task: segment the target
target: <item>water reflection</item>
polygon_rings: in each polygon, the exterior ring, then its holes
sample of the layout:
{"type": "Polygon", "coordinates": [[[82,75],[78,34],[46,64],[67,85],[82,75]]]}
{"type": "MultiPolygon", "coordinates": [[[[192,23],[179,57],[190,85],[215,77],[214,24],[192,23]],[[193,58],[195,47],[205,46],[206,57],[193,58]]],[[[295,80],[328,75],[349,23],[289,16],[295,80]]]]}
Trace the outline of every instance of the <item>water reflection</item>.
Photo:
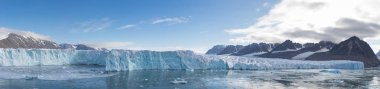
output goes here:
{"type": "Polygon", "coordinates": [[[11,76],[16,73],[18,74],[23,73],[28,74],[29,72],[17,67],[18,68],[0,68],[0,80],[0,89],[30,89],[34,88],[45,89],[177,89],[175,88],[184,89],[380,89],[379,77],[380,75],[380,69],[352,70],[321,70],[317,69],[313,70],[281,70],[261,71],[239,70],[235,70],[225,71],[221,70],[217,71],[213,70],[141,70],[122,72],[110,72],[100,73],[105,69],[96,67],[72,67],[64,68],[58,67],[40,68],[41,70],[40,75],[44,75],[46,77],[30,80],[16,77],[12,78],[4,78],[11,76]],[[60,78],[47,78],[46,75],[49,75],[60,78]],[[61,71],[68,71],[75,74],[71,74],[64,72],[59,72],[61,71]],[[73,78],[72,80],[65,77],[73,78]],[[69,80],[60,80],[62,79],[67,79],[69,80]],[[72,75],[76,75],[75,78],[72,75]]]}
{"type": "Polygon", "coordinates": [[[143,71],[138,71],[120,72],[114,76],[108,77],[106,79],[107,84],[107,88],[112,89],[121,89],[126,88],[131,89],[142,88],[151,89],[155,88],[170,89],[176,88],[187,89],[191,89],[195,88],[200,89],[229,89],[233,88],[238,89],[255,89],[259,88],[280,89],[291,89],[298,88],[311,89],[332,88],[336,89],[355,88],[362,88],[379,89],[379,81],[378,76],[380,73],[373,70],[362,71],[356,70],[338,70],[342,72],[332,73],[324,73],[319,70],[286,70],[264,71],[246,71],[248,70],[241,71],[237,70],[231,71],[221,71],[199,70],[190,71],[182,70],[141,70],[143,71]],[[189,83],[183,84],[173,84],[169,82],[177,79],[184,79],[189,83]]]}
{"type": "Polygon", "coordinates": [[[111,77],[106,78],[107,83],[107,87],[111,89],[122,89],[126,88],[130,89],[143,88],[160,88],[165,89],[182,88],[180,89],[187,88],[195,88],[199,89],[207,88],[203,79],[207,78],[220,77],[224,77],[227,75],[228,71],[210,71],[196,70],[192,71],[180,70],[140,70],[142,71],[137,71],[121,72],[111,77]],[[178,79],[182,79],[188,82],[189,83],[183,84],[174,84],[170,82],[178,79]]]}

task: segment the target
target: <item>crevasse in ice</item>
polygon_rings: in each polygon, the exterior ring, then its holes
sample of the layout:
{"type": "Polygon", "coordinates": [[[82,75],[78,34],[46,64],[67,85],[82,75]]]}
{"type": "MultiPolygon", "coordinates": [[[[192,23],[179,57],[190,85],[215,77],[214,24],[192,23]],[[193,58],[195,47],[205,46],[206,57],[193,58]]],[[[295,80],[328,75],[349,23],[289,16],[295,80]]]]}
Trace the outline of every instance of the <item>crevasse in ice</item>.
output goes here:
{"type": "Polygon", "coordinates": [[[280,59],[258,58],[241,57],[231,56],[203,55],[196,54],[191,51],[152,51],[144,50],[140,51],[126,50],[116,50],[116,49],[108,51],[104,50],[81,50],[59,49],[0,49],[0,66],[25,66],[48,65],[64,65],[87,64],[91,64],[102,65],[106,66],[106,70],[111,71],[136,70],[139,69],[190,69],[188,70],[197,69],[243,69],[260,70],[283,69],[315,69],[320,68],[327,69],[325,68],[340,69],[363,69],[364,67],[362,62],[339,60],[341,61],[310,61],[294,60],[280,59]]]}

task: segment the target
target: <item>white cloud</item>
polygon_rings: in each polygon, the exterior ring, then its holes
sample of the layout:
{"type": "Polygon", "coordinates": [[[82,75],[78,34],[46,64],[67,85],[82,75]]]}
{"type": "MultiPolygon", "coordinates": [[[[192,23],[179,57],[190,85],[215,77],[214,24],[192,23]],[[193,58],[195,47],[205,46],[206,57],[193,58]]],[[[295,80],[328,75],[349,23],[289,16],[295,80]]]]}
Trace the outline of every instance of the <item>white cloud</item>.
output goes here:
{"type": "Polygon", "coordinates": [[[0,39],[4,39],[7,38],[9,33],[12,33],[17,34],[22,36],[31,37],[38,39],[46,40],[50,40],[52,39],[48,36],[43,35],[34,33],[35,32],[28,31],[24,31],[13,29],[8,28],[4,27],[0,27],[0,39]]]}
{"type": "Polygon", "coordinates": [[[134,43],[126,42],[103,42],[101,43],[87,43],[86,45],[97,48],[101,48],[116,49],[126,49],[131,45],[134,43]]]}
{"type": "Polygon", "coordinates": [[[171,18],[167,18],[157,19],[152,22],[152,24],[167,24],[171,25],[175,24],[186,23],[189,21],[189,18],[183,17],[175,17],[171,18]]]}
{"type": "Polygon", "coordinates": [[[380,52],[380,45],[378,44],[376,45],[370,45],[373,50],[375,53],[376,54],[378,52],[380,52]]]}
{"type": "Polygon", "coordinates": [[[380,38],[380,13],[378,10],[380,7],[380,0],[283,0],[272,8],[268,14],[258,19],[256,23],[246,28],[230,29],[225,31],[231,34],[238,36],[229,40],[235,43],[266,42],[281,42],[287,39],[290,39],[299,42],[313,42],[321,40],[329,40],[337,42],[341,41],[349,37],[354,35],[358,36],[362,38],[380,38]]]}
{"type": "Polygon", "coordinates": [[[112,21],[108,18],[103,18],[99,20],[95,20],[83,22],[81,23],[79,28],[78,29],[83,31],[84,32],[95,32],[99,31],[104,30],[111,26],[113,21],[112,21]]]}
{"type": "Polygon", "coordinates": [[[136,25],[127,24],[129,25],[124,25],[124,26],[117,28],[120,29],[128,29],[136,27],[136,25]]]}

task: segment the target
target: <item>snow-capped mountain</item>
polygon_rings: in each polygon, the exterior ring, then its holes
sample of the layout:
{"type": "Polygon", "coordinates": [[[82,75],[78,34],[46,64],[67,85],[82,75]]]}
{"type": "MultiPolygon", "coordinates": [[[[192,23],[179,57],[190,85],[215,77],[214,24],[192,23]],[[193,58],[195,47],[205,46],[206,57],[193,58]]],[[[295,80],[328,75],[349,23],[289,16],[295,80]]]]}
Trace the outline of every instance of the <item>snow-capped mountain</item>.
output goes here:
{"type": "Polygon", "coordinates": [[[330,50],[335,44],[335,43],[328,41],[321,41],[318,43],[309,43],[303,44],[302,48],[297,48],[300,46],[295,46],[299,44],[300,43],[293,43],[290,41],[286,41],[281,44],[282,46],[277,46],[282,48],[279,48],[284,50],[286,51],[272,51],[261,55],[257,55],[260,57],[271,58],[276,58],[293,59],[302,60],[314,53],[318,52],[322,52],[330,50]],[[283,46],[285,45],[287,45],[287,46],[283,46]]]}
{"type": "Polygon", "coordinates": [[[40,39],[29,36],[24,36],[13,33],[9,33],[8,35],[9,36],[5,38],[0,40],[0,48],[39,48],[54,49],[58,49],[59,47],[56,43],[48,40],[40,39]]]}
{"type": "Polygon", "coordinates": [[[3,39],[0,40],[0,48],[24,48],[28,49],[33,48],[53,49],[68,49],[85,50],[96,50],[95,48],[82,44],[75,44],[77,45],[69,44],[62,44],[58,45],[58,44],[52,41],[44,39],[41,39],[37,37],[29,36],[25,35],[21,35],[14,33],[9,33],[8,36],[3,39]]]}
{"type": "Polygon", "coordinates": [[[61,44],[59,45],[61,49],[68,49],[83,50],[97,50],[95,48],[82,44],[76,44],[76,45],[64,43],[65,44],[61,44]]]}
{"type": "Polygon", "coordinates": [[[265,52],[269,52],[273,49],[279,45],[280,44],[275,43],[271,44],[273,43],[252,43],[252,44],[245,46],[243,47],[245,48],[243,48],[236,53],[232,54],[233,55],[238,56],[250,54],[254,53],[265,52]]]}
{"type": "Polygon", "coordinates": [[[245,46],[239,45],[230,45],[226,46],[223,50],[218,53],[218,55],[232,54],[237,52],[243,48],[245,46]]]}
{"type": "Polygon", "coordinates": [[[318,61],[337,60],[345,60],[360,61],[364,63],[366,67],[376,67],[380,65],[380,60],[376,57],[380,56],[380,52],[376,55],[368,44],[364,41],[355,36],[354,36],[338,44],[328,41],[321,41],[318,43],[304,43],[306,44],[295,43],[289,40],[287,40],[282,43],[277,45],[275,44],[267,44],[263,43],[259,44],[255,43],[245,46],[241,49],[237,51],[235,46],[230,46],[230,48],[227,47],[223,50],[227,50],[236,49],[232,51],[224,54],[230,54],[234,56],[246,56],[246,54],[250,54],[264,52],[260,54],[254,55],[249,56],[254,56],[268,58],[277,58],[297,60],[314,60],[318,61]]]}
{"type": "Polygon", "coordinates": [[[225,49],[227,47],[224,45],[216,45],[211,48],[211,49],[206,52],[206,54],[214,54],[215,55],[219,53],[225,49]]]}
{"type": "Polygon", "coordinates": [[[72,44],[64,43],[63,44],[59,44],[60,48],[63,49],[76,49],[76,46],[72,44]]]}
{"type": "Polygon", "coordinates": [[[333,47],[330,51],[318,53],[316,53],[306,58],[306,60],[316,60],[320,61],[333,60],[345,60],[360,61],[364,63],[365,65],[365,67],[376,67],[380,65],[380,62],[375,54],[371,48],[366,42],[355,36],[352,37],[344,41],[333,47]]]}

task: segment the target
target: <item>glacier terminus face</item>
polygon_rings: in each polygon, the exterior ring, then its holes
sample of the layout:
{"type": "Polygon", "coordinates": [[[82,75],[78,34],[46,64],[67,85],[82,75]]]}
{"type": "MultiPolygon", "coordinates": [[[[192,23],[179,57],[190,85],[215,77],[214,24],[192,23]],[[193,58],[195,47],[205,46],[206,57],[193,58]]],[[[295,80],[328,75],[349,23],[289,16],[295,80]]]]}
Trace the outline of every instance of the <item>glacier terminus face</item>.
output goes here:
{"type": "Polygon", "coordinates": [[[363,62],[351,61],[346,61],[342,60],[336,61],[313,61],[293,60],[281,59],[259,58],[255,58],[231,56],[203,55],[196,54],[191,51],[150,51],[144,50],[140,51],[130,50],[120,50],[116,49],[110,50],[84,50],[62,49],[0,49],[0,66],[31,66],[54,65],[101,65],[105,66],[107,71],[121,71],[130,70],[153,69],[184,69],[189,70],[200,69],[225,70],[229,69],[244,70],[264,70],[287,69],[363,69],[364,67],[363,62]]]}

